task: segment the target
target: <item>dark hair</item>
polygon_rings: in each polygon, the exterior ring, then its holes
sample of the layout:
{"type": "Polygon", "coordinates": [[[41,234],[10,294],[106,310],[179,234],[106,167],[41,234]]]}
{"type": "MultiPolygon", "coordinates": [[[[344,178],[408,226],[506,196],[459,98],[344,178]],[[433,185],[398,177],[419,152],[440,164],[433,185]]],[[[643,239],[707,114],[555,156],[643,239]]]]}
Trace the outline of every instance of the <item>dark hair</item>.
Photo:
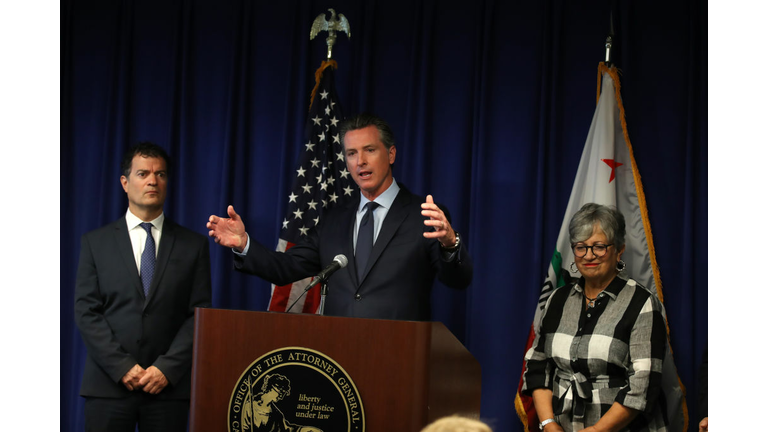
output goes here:
{"type": "Polygon", "coordinates": [[[341,122],[339,129],[339,133],[342,144],[344,147],[344,139],[347,132],[365,128],[369,126],[374,126],[378,129],[381,141],[388,150],[395,145],[394,134],[391,128],[387,122],[374,114],[368,113],[362,113],[346,119],[341,122]]]}
{"type": "Polygon", "coordinates": [[[124,153],[121,165],[121,174],[127,177],[130,175],[133,158],[138,155],[145,157],[161,158],[165,161],[166,169],[166,173],[170,176],[171,168],[171,163],[168,155],[164,149],[155,143],[144,141],[137,144],[131,147],[124,153]]]}
{"type": "Polygon", "coordinates": [[[570,242],[573,244],[584,241],[593,235],[595,225],[599,225],[600,228],[606,236],[608,241],[614,243],[618,251],[624,246],[626,233],[624,216],[616,208],[594,203],[587,203],[582,206],[580,210],[575,213],[571,219],[569,225],[570,242]]]}

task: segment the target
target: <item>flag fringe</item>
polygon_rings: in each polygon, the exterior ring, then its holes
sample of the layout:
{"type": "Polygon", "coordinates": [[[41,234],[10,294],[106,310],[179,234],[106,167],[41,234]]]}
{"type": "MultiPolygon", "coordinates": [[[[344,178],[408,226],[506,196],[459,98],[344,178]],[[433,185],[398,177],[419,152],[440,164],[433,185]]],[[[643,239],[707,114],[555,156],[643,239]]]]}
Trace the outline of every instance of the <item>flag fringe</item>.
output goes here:
{"type": "Polygon", "coordinates": [[[315,75],[315,85],[311,93],[310,103],[309,106],[310,111],[316,94],[321,82],[323,73],[325,69],[329,67],[333,67],[334,69],[338,69],[338,65],[336,61],[331,59],[332,60],[327,60],[322,62],[320,67],[316,70],[315,75]]]}
{"type": "Polygon", "coordinates": [[[525,432],[529,432],[528,421],[528,417],[519,392],[517,392],[515,398],[515,408],[519,417],[523,424],[524,430],[525,432]]]}
{"type": "MultiPolygon", "coordinates": [[[[642,217],[643,224],[648,244],[648,248],[658,297],[663,304],[663,297],[662,284],[655,251],[648,213],[646,200],[637,164],[634,156],[633,149],[628,133],[625,115],[625,111],[620,91],[621,85],[618,71],[615,66],[610,67],[606,66],[604,62],[600,62],[598,69],[598,73],[601,78],[603,72],[608,73],[614,81],[615,96],[620,114],[620,120],[623,134],[629,153],[631,161],[634,180],[642,217]]],[[[599,92],[601,87],[600,78],[598,80],[598,101],[599,99],[599,92]]]]}
{"type": "MultiPolygon", "coordinates": [[[[629,153],[631,161],[633,175],[647,241],[653,274],[656,285],[656,289],[659,300],[663,303],[664,300],[660,275],[660,271],[657,264],[655,251],[648,213],[646,200],[639,172],[628,133],[623,103],[620,90],[621,86],[618,69],[615,66],[607,67],[604,62],[600,62],[598,68],[598,75],[597,98],[599,102],[602,74],[607,72],[614,81],[615,98],[619,109],[622,131],[629,153]]],[[[684,430],[688,430],[689,419],[689,415],[685,396],[682,401],[682,406],[684,418],[684,430]]],[[[679,384],[684,396],[687,392],[685,387],[677,374],[679,384]]],[[[668,340],[670,339],[670,332],[668,320],[665,321],[668,340]]],[[[674,359],[674,354],[670,345],[670,351],[674,359]]]]}

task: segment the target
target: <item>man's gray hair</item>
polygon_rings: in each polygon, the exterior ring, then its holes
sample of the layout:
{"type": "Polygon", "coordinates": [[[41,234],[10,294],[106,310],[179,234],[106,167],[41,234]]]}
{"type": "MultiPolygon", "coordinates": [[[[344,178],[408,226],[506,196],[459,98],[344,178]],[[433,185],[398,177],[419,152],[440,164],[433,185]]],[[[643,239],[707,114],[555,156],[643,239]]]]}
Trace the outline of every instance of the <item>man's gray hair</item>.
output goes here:
{"type": "Polygon", "coordinates": [[[582,206],[580,210],[575,213],[571,219],[569,225],[569,232],[571,244],[582,242],[588,239],[593,235],[595,225],[598,225],[608,239],[608,242],[614,244],[618,251],[624,246],[626,233],[624,216],[615,207],[611,207],[594,203],[587,203],[582,206]]]}

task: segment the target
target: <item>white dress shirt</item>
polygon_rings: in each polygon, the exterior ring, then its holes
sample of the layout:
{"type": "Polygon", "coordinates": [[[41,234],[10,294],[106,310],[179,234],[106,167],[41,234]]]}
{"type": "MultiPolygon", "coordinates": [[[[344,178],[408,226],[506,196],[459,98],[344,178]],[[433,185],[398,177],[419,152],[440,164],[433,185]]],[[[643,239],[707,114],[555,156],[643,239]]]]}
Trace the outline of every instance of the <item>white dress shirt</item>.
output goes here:
{"type": "MultiPolygon", "coordinates": [[[[400,189],[393,177],[393,181],[389,188],[373,200],[373,201],[380,205],[373,210],[373,218],[374,245],[377,238],[384,220],[396,197],[400,189]]],[[[356,252],[357,239],[360,223],[366,211],[365,207],[370,201],[361,194],[360,204],[356,213],[356,221],[353,240],[353,244],[356,252]]]]}
{"type": "MultiPolygon", "coordinates": [[[[141,270],[141,258],[146,244],[147,236],[146,230],[139,225],[145,222],[133,214],[129,209],[126,213],[126,219],[128,231],[130,237],[133,253],[139,274],[141,270]]],[[[159,217],[149,222],[153,225],[151,230],[155,244],[155,257],[157,254],[162,234],[162,228],[164,220],[164,212],[159,217]]]]}

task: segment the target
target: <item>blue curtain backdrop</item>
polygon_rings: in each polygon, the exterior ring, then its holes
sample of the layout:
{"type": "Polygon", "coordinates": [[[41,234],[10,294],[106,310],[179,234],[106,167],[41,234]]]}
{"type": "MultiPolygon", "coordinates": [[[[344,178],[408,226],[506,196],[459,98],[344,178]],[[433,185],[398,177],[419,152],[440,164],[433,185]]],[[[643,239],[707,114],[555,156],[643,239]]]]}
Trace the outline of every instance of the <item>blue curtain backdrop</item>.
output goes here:
{"type": "MultiPolygon", "coordinates": [[[[352,38],[341,35],[333,53],[339,64],[335,82],[346,113],[370,110],[389,120],[396,134],[398,155],[394,176],[416,193],[431,194],[451,210],[455,226],[465,237],[476,264],[473,285],[464,293],[436,285],[433,298],[435,320],[443,321],[481,362],[483,375],[482,417],[498,431],[522,431],[513,406],[527,336],[547,265],[556,239],[595,106],[598,62],[603,59],[610,6],[615,7],[615,62],[622,71],[622,90],[630,135],[646,193],[678,371],[688,393],[692,432],[698,419],[696,408],[697,374],[707,334],[707,4],[699,1],[551,1],[434,0],[232,1],[151,0],[115,1],[64,0],[62,4],[61,239],[61,388],[61,430],[82,431],[83,401],[78,395],[85,349],[73,319],[73,295],[80,235],[122,216],[128,204],[119,183],[119,158],[126,147],[140,140],[152,140],[166,147],[176,162],[166,208],[168,217],[203,234],[209,214],[223,214],[230,203],[242,214],[252,238],[274,247],[300,149],[314,72],[325,55],[325,33],[311,42],[308,37],[312,19],[332,6],[351,21],[352,38]]],[[[231,252],[211,242],[214,307],[265,311],[269,297],[269,283],[233,272],[231,252]]]]}

